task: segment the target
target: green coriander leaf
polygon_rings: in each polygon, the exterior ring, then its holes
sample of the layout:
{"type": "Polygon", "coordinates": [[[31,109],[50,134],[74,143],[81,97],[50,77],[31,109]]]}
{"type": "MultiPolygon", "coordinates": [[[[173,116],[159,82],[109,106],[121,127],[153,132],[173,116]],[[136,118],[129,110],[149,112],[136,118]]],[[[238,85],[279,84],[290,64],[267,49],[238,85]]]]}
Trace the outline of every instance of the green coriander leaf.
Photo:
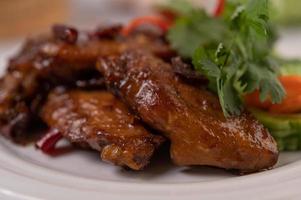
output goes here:
{"type": "Polygon", "coordinates": [[[235,115],[239,115],[241,110],[241,101],[238,95],[237,96],[237,92],[233,86],[233,79],[231,78],[229,79],[218,79],[218,95],[220,102],[222,108],[225,115],[226,116],[235,115]]]}
{"type": "Polygon", "coordinates": [[[204,11],[196,10],[192,10],[177,19],[175,24],[170,30],[167,37],[172,47],[178,51],[180,55],[186,58],[191,58],[195,69],[205,75],[209,81],[209,89],[217,93],[225,116],[234,115],[239,114],[242,108],[241,96],[259,89],[261,102],[267,98],[271,98],[273,103],[281,102],[285,94],[284,90],[281,84],[277,79],[278,69],[277,63],[271,58],[271,48],[275,39],[273,28],[269,22],[268,0],[228,0],[224,14],[221,18],[216,18],[208,16],[204,11]]]}
{"type": "Polygon", "coordinates": [[[237,21],[236,22],[240,19],[241,15],[245,10],[245,6],[240,5],[239,7],[238,5],[231,16],[230,20],[233,22],[233,21],[237,21]]]}
{"type": "MultiPolygon", "coordinates": [[[[220,100],[225,116],[235,115],[239,115],[242,108],[242,103],[240,98],[240,94],[238,88],[240,85],[239,81],[239,77],[240,75],[238,74],[239,70],[239,62],[234,62],[234,61],[227,65],[222,65],[222,73],[223,75],[221,77],[222,81],[222,85],[219,87],[222,88],[218,91],[218,95],[220,99],[221,95],[224,99],[223,101],[220,100]],[[222,95],[220,94],[219,93],[222,93],[222,95]]],[[[230,57],[231,52],[229,52],[228,56],[230,57]]]]}
{"type": "Polygon", "coordinates": [[[200,65],[202,66],[202,70],[207,74],[207,76],[211,77],[216,78],[220,77],[220,74],[221,72],[217,65],[209,59],[205,59],[200,61],[200,65]]]}
{"type": "Polygon", "coordinates": [[[284,90],[281,84],[275,75],[275,73],[271,71],[267,68],[263,68],[255,64],[251,63],[244,75],[242,76],[241,81],[247,85],[245,89],[245,93],[249,93],[255,90],[255,89],[259,89],[260,93],[260,100],[263,101],[267,98],[271,97],[273,103],[280,103],[282,99],[282,98],[285,94],[284,90]]]}
{"type": "Polygon", "coordinates": [[[220,102],[222,109],[226,116],[229,116],[233,114],[239,114],[241,107],[241,101],[239,97],[239,94],[236,88],[237,83],[234,83],[238,80],[236,77],[238,69],[236,64],[234,61],[229,67],[223,67],[227,60],[230,54],[230,52],[221,42],[217,47],[209,46],[205,48],[201,47],[197,48],[193,57],[193,63],[196,69],[204,74],[209,80],[209,88],[214,91],[217,92],[220,102]],[[210,88],[214,86],[217,89],[212,89],[210,88]]]}
{"type": "Polygon", "coordinates": [[[226,25],[221,22],[220,20],[211,18],[204,11],[200,10],[194,10],[188,14],[179,18],[175,23],[168,33],[167,38],[170,43],[174,49],[178,51],[180,55],[186,58],[190,58],[193,56],[194,52],[197,48],[197,47],[207,45],[211,43],[215,43],[225,36],[227,33],[226,25]]]}
{"type": "Polygon", "coordinates": [[[203,70],[206,72],[208,72],[212,71],[212,75],[208,74],[209,76],[218,77],[215,74],[220,72],[220,70],[216,64],[211,60],[213,60],[215,59],[214,55],[214,51],[210,50],[210,48],[198,47],[194,52],[193,59],[192,59],[194,67],[198,70],[201,71],[203,70]],[[208,70],[204,70],[204,69],[208,68],[208,70]]]}
{"type": "Polygon", "coordinates": [[[228,57],[229,59],[229,54],[230,54],[229,50],[227,50],[223,43],[220,43],[217,48],[215,52],[215,62],[220,66],[224,65],[225,64],[226,64],[228,57]]]}
{"type": "Polygon", "coordinates": [[[217,83],[216,79],[217,79],[221,76],[221,72],[217,64],[212,61],[212,58],[214,61],[214,51],[209,51],[209,48],[205,49],[205,48],[200,47],[198,48],[197,48],[193,56],[193,59],[192,59],[195,69],[205,75],[209,81],[208,88],[213,91],[216,92],[217,92],[217,87],[216,83],[217,83]]]}
{"type": "Polygon", "coordinates": [[[272,101],[272,103],[281,103],[281,102],[283,98],[281,97],[285,96],[285,92],[282,85],[281,84],[278,79],[273,76],[273,74],[270,74],[270,75],[262,79],[260,85],[260,100],[263,101],[268,97],[270,96],[272,101]]]}
{"type": "Polygon", "coordinates": [[[268,0],[248,0],[246,4],[246,15],[250,18],[255,18],[253,19],[260,18],[264,18],[266,21],[269,17],[267,16],[269,15],[268,6],[268,0]]]}
{"type": "Polygon", "coordinates": [[[259,71],[257,67],[257,66],[252,63],[248,63],[246,68],[247,68],[246,72],[244,74],[241,79],[242,83],[244,83],[246,85],[244,93],[250,93],[259,88],[261,76],[262,76],[260,68],[259,71]]]}
{"type": "Polygon", "coordinates": [[[164,4],[161,6],[160,7],[164,9],[167,9],[182,15],[188,14],[192,11],[194,10],[194,6],[191,4],[186,0],[170,0],[165,4],[164,4]]]}

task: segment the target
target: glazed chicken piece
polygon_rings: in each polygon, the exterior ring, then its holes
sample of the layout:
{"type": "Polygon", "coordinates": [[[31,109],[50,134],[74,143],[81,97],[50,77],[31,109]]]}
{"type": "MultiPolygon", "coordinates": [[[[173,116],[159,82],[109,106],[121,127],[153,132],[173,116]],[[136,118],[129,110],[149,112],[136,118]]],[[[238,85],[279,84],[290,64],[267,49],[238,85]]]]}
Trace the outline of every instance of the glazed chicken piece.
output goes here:
{"type": "Polygon", "coordinates": [[[38,120],[36,114],[39,110],[41,104],[50,89],[57,85],[77,86],[76,84],[86,80],[92,80],[96,84],[101,83],[101,78],[99,74],[95,69],[95,60],[98,55],[116,52],[117,44],[112,41],[96,41],[92,43],[92,41],[77,45],[71,44],[49,37],[41,37],[39,38],[27,41],[20,53],[11,60],[8,67],[7,72],[0,82],[0,123],[1,133],[17,142],[23,143],[27,136],[28,130],[32,124],[38,124],[38,120]]]}
{"type": "Polygon", "coordinates": [[[74,90],[66,91],[58,89],[50,94],[42,112],[42,117],[49,127],[58,129],[63,136],[71,142],[77,144],[84,146],[89,146],[93,149],[100,151],[101,159],[114,164],[122,166],[126,166],[132,169],[137,170],[143,169],[149,162],[155,151],[164,140],[162,136],[154,135],[144,128],[138,120],[132,115],[124,104],[110,93],[106,91],[92,91],[74,90]]]}
{"type": "Polygon", "coordinates": [[[139,33],[127,38],[123,38],[118,35],[118,28],[110,27],[91,33],[80,33],[67,27],[56,27],[49,36],[43,36],[28,40],[18,54],[11,59],[6,74],[0,81],[0,130],[2,134],[12,139],[16,142],[23,142],[31,131],[28,131],[32,124],[40,124],[37,114],[49,90],[54,87],[60,85],[75,87],[81,86],[83,82],[87,81],[98,87],[102,87],[102,79],[94,67],[98,56],[103,57],[120,53],[126,49],[137,48],[147,49],[155,54],[165,57],[171,51],[165,41],[161,38],[156,36],[139,33]],[[72,33],[71,35],[63,35],[66,30],[72,33]]]}
{"type": "Polygon", "coordinates": [[[243,172],[252,172],[270,168],[277,162],[278,154],[276,143],[267,130],[254,118],[249,113],[245,112],[239,116],[235,116],[225,119],[217,97],[203,88],[194,86],[183,82],[173,73],[172,66],[153,56],[147,53],[134,51],[129,51],[121,56],[104,59],[100,59],[97,66],[103,75],[108,86],[123,99],[125,103],[135,111],[141,118],[145,122],[152,127],[160,131],[171,140],[171,157],[175,164],[182,165],[206,165],[219,167],[229,169],[237,169],[243,172]]]}

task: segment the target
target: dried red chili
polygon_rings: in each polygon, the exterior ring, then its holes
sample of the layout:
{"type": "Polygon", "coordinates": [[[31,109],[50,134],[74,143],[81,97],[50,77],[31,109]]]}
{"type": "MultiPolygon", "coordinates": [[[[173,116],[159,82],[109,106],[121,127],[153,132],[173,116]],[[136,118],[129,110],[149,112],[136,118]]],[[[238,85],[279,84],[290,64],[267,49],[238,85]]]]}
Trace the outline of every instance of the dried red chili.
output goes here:
{"type": "Polygon", "coordinates": [[[126,26],[121,30],[121,34],[125,36],[127,36],[128,35],[138,27],[142,25],[149,24],[158,27],[163,33],[167,32],[171,25],[172,24],[170,20],[162,16],[142,16],[144,17],[140,17],[133,20],[126,26]]]}
{"type": "Polygon", "coordinates": [[[75,28],[69,27],[65,25],[54,25],[52,28],[52,30],[54,37],[70,44],[75,44],[77,40],[78,36],[78,32],[75,28]]]}
{"type": "Polygon", "coordinates": [[[40,140],[36,142],[36,147],[42,150],[44,153],[49,154],[50,154],[55,151],[55,146],[60,139],[62,139],[62,134],[56,129],[50,129],[40,140]]]}

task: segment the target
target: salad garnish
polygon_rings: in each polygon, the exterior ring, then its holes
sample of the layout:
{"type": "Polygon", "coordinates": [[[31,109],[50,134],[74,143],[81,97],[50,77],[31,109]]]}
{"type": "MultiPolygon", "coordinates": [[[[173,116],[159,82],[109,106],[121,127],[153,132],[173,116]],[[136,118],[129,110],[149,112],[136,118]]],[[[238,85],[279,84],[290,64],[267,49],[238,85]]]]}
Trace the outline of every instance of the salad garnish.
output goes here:
{"type": "Polygon", "coordinates": [[[268,0],[249,0],[245,1],[239,0],[227,0],[224,6],[220,0],[217,11],[211,16],[203,10],[188,6],[183,7],[177,6],[173,3],[172,9],[180,14],[175,21],[174,25],[169,29],[167,37],[173,48],[178,51],[180,55],[186,58],[191,59],[195,69],[205,75],[210,82],[209,89],[217,93],[225,116],[239,115],[243,108],[243,95],[259,90],[260,101],[264,101],[269,98],[272,103],[280,103],[283,99],[285,95],[285,91],[281,83],[278,79],[278,65],[271,54],[271,50],[274,43],[272,29],[269,20],[269,4],[268,0]],[[224,8],[222,11],[219,7],[224,8]]]}

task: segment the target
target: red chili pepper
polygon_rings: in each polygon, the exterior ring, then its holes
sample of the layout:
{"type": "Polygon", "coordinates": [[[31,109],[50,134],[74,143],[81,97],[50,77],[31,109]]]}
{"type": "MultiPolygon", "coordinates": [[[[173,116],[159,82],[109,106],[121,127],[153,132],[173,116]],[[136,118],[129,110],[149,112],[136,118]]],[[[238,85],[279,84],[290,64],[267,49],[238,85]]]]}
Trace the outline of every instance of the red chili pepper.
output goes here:
{"type": "Polygon", "coordinates": [[[225,0],[218,0],[217,5],[215,8],[214,12],[214,16],[217,17],[218,17],[223,13],[225,6],[225,0]]]}
{"type": "Polygon", "coordinates": [[[50,129],[40,140],[36,142],[36,147],[40,149],[45,153],[47,154],[51,154],[55,149],[55,146],[58,141],[62,138],[62,134],[56,129],[50,129]]]}
{"type": "Polygon", "coordinates": [[[133,20],[126,26],[121,30],[121,34],[125,36],[127,36],[134,30],[138,27],[145,24],[151,24],[161,29],[163,33],[167,32],[171,25],[172,24],[171,21],[166,18],[165,18],[162,16],[142,16],[144,17],[140,17],[133,20]]]}
{"type": "Polygon", "coordinates": [[[167,9],[161,9],[163,10],[159,10],[158,13],[159,15],[164,17],[166,19],[170,21],[171,23],[175,21],[178,16],[179,18],[179,13],[177,13],[171,10],[167,9]]]}

